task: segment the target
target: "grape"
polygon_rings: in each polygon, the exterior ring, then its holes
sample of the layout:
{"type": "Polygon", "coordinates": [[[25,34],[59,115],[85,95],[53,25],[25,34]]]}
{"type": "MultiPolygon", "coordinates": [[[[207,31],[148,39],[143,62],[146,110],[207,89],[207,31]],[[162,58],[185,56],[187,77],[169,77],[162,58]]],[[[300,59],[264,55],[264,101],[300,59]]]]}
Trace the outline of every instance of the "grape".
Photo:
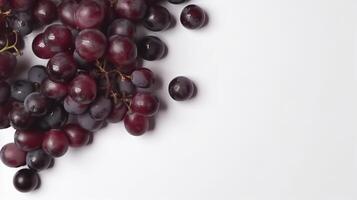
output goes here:
{"type": "Polygon", "coordinates": [[[156,114],[158,112],[160,104],[158,98],[147,92],[138,92],[133,98],[131,102],[131,107],[130,107],[132,111],[138,114],[146,116],[152,116],[156,114]]]}
{"type": "Polygon", "coordinates": [[[47,70],[48,74],[51,79],[52,80],[56,82],[63,83],[69,81],[73,79],[77,71],[77,68],[76,63],[72,56],[67,53],[58,53],[50,59],[47,65],[47,70]]]}
{"type": "Polygon", "coordinates": [[[136,88],[134,84],[132,83],[130,79],[124,76],[118,79],[118,84],[120,92],[126,96],[130,96],[134,94],[135,94],[136,90],[136,88]]]}
{"type": "Polygon", "coordinates": [[[58,14],[59,18],[63,24],[73,27],[76,27],[75,20],[75,13],[79,5],[76,0],[66,0],[68,1],[63,1],[58,7],[58,14]]]}
{"type": "Polygon", "coordinates": [[[46,67],[41,65],[36,65],[31,67],[28,73],[28,80],[34,83],[36,83],[41,84],[48,76],[46,71],[46,67]]]}
{"type": "Polygon", "coordinates": [[[101,32],[95,29],[86,29],[82,31],[81,31],[77,37],[76,38],[75,42],[76,50],[81,58],[82,58],[88,62],[91,62],[96,60],[102,57],[104,54],[106,50],[107,45],[107,41],[105,35],[101,32]]]}
{"type": "Polygon", "coordinates": [[[17,63],[16,57],[12,54],[8,52],[0,52],[0,79],[8,79],[13,73],[17,63]]]}
{"type": "Polygon", "coordinates": [[[184,101],[191,98],[193,96],[195,89],[194,83],[189,79],[185,77],[179,76],[181,77],[177,77],[170,82],[169,87],[169,93],[171,97],[175,100],[180,101],[184,101]]]}
{"type": "Polygon", "coordinates": [[[180,4],[186,2],[186,0],[167,0],[171,3],[176,4],[180,4]]]}
{"type": "Polygon", "coordinates": [[[143,38],[143,39],[139,41],[138,46],[138,50],[141,57],[146,60],[151,61],[160,59],[165,55],[166,45],[158,38],[154,36],[147,36],[143,38]]]}
{"type": "Polygon", "coordinates": [[[26,152],[35,150],[41,148],[44,135],[42,132],[32,130],[28,131],[22,131],[18,130],[15,132],[14,141],[17,147],[26,152]]]}
{"type": "Polygon", "coordinates": [[[87,111],[89,105],[85,104],[80,104],[75,101],[69,96],[67,96],[64,100],[63,104],[66,111],[71,114],[81,114],[87,111]]]}
{"type": "Polygon", "coordinates": [[[31,8],[33,5],[35,1],[36,0],[8,0],[10,4],[11,8],[17,11],[25,11],[31,8]]]}
{"type": "Polygon", "coordinates": [[[188,5],[190,6],[186,6],[183,10],[180,17],[180,20],[184,27],[185,27],[189,29],[196,29],[200,28],[205,24],[206,20],[206,15],[202,8],[196,5],[188,5]]]}
{"type": "Polygon", "coordinates": [[[43,142],[42,147],[45,152],[53,157],[60,157],[64,155],[67,151],[69,146],[69,142],[66,135],[64,131],[53,129],[52,129],[45,134],[45,137],[43,142]]]}
{"type": "Polygon", "coordinates": [[[64,83],[58,83],[53,81],[49,79],[45,79],[41,85],[41,93],[45,96],[51,99],[57,100],[57,101],[61,100],[66,97],[68,92],[68,88],[66,84],[64,83]]]}
{"type": "Polygon", "coordinates": [[[154,82],[154,75],[152,71],[146,68],[142,68],[135,70],[131,75],[131,79],[133,84],[138,87],[141,88],[148,88],[152,86],[154,82]]]}
{"type": "Polygon", "coordinates": [[[0,81],[0,105],[1,105],[7,102],[11,95],[11,89],[10,85],[6,82],[4,81],[0,81]]]}
{"type": "Polygon", "coordinates": [[[48,45],[51,50],[51,51],[58,52],[67,51],[71,48],[73,47],[73,43],[72,32],[66,26],[59,24],[55,24],[46,28],[45,32],[44,33],[44,42],[48,45]]]}
{"type": "Polygon", "coordinates": [[[37,2],[34,8],[33,9],[33,15],[37,22],[38,22],[43,25],[49,24],[54,21],[57,17],[57,9],[55,3],[50,0],[37,0],[37,2]]]}
{"type": "Polygon", "coordinates": [[[138,136],[143,135],[149,128],[149,120],[147,117],[133,113],[134,114],[129,114],[125,116],[124,120],[124,124],[126,129],[131,135],[138,136]]]}
{"type": "Polygon", "coordinates": [[[101,121],[105,120],[111,112],[112,110],[112,102],[110,99],[100,96],[102,97],[97,98],[91,105],[89,109],[89,112],[91,116],[94,120],[101,121]]]}
{"type": "Polygon", "coordinates": [[[13,83],[12,82],[11,89],[11,97],[16,100],[18,101],[22,101],[23,102],[27,96],[35,91],[35,87],[33,83],[29,81],[25,80],[18,80],[13,83]]]}
{"type": "Polygon", "coordinates": [[[29,192],[35,190],[39,186],[40,182],[40,178],[38,174],[35,170],[29,169],[20,169],[15,175],[13,179],[13,183],[16,189],[21,192],[29,192]]]}
{"type": "Polygon", "coordinates": [[[91,136],[91,133],[83,128],[76,124],[69,124],[64,127],[64,132],[65,130],[68,140],[69,138],[69,143],[71,147],[81,147],[88,144],[89,141],[91,136]]]}
{"type": "Polygon", "coordinates": [[[22,108],[13,109],[9,114],[9,119],[12,127],[18,130],[27,130],[33,124],[34,120],[30,113],[26,112],[24,108],[20,107],[22,108]]]}
{"type": "Polygon", "coordinates": [[[117,16],[120,17],[125,18],[136,21],[142,19],[146,13],[147,7],[145,0],[117,0],[114,6],[114,10],[115,10],[117,16]]]}
{"type": "Polygon", "coordinates": [[[15,168],[25,165],[26,161],[26,152],[20,149],[13,143],[9,143],[2,147],[1,151],[0,152],[0,156],[1,160],[6,166],[10,167],[15,168]]]}
{"type": "Polygon", "coordinates": [[[93,68],[94,66],[93,62],[89,62],[80,56],[77,51],[74,51],[73,56],[73,57],[77,64],[79,68],[85,70],[89,70],[93,68]]]}
{"type": "Polygon", "coordinates": [[[24,102],[24,106],[25,110],[31,114],[33,116],[43,116],[47,113],[49,104],[49,102],[45,96],[38,92],[34,92],[27,96],[24,102]]]}
{"type": "Polygon", "coordinates": [[[92,118],[89,112],[86,112],[86,113],[79,115],[78,114],[77,120],[79,125],[83,128],[87,130],[95,132],[96,131],[103,127],[104,123],[104,121],[98,121],[92,118]]]}
{"type": "Polygon", "coordinates": [[[118,35],[131,38],[134,38],[136,31],[136,25],[129,20],[125,19],[121,18],[123,19],[117,19],[113,21],[110,25],[107,30],[107,33],[108,37],[115,35],[118,35]]]}
{"type": "Polygon", "coordinates": [[[117,123],[123,120],[124,117],[128,111],[127,107],[126,106],[123,102],[120,102],[115,105],[114,106],[111,113],[110,114],[107,119],[108,122],[113,123],[117,123]]]}
{"type": "Polygon", "coordinates": [[[55,104],[44,117],[43,117],[38,121],[38,125],[42,130],[57,129],[62,127],[67,122],[68,118],[68,114],[64,109],[62,105],[56,104],[55,104]]]}
{"type": "Polygon", "coordinates": [[[9,18],[9,25],[11,28],[22,36],[25,36],[29,34],[33,31],[33,22],[32,16],[30,13],[26,12],[17,12],[9,18]]]}
{"type": "Polygon", "coordinates": [[[80,29],[97,28],[101,26],[105,17],[105,12],[106,10],[104,4],[99,2],[100,1],[89,0],[85,0],[87,1],[81,1],[78,7],[75,12],[75,16],[74,21],[77,27],[80,29]]]}
{"type": "Polygon", "coordinates": [[[169,27],[171,23],[171,15],[167,9],[163,7],[158,5],[154,5],[149,8],[146,15],[145,16],[143,21],[143,25],[148,29],[152,31],[161,31],[166,29],[169,28],[169,27]]]}
{"type": "Polygon", "coordinates": [[[113,35],[115,36],[110,37],[109,42],[107,53],[107,57],[113,64],[120,65],[130,64],[131,63],[136,59],[137,55],[137,49],[135,44],[131,39],[117,35],[113,35]]]}
{"type": "Polygon", "coordinates": [[[39,171],[43,170],[48,169],[53,161],[53,158],[41,149],[39,149],[27,153],[26,160],[26,162],[29,168],[34,170],[39,171]]]}
{"type": "Polygon", "coordinates": [[[44,34],[42,33],[40,34],[38,34],[34,39],[32,43],[32,49],[35,55],[40,58],[44,59],[48,59],[54,56],[57,52],[51,50],[51,49],[44,41],[44,34]]]}
{"type": "Polygon", "coordinates": [[[4,129],[10,127],[10,121],[8,116],[12,108],[12,104],[9,102],[7,102],[7,103],[0,106],[0,129],[4,129]]]}
{"type": "Polygon", "coordinates": [[[97,95],[97,89],[95,81],[89,76],[84,74],[80,74],[72,81],[69,87],[69,96],[75,101],[80,104],[89,104],[94,101],[97,95]]]}

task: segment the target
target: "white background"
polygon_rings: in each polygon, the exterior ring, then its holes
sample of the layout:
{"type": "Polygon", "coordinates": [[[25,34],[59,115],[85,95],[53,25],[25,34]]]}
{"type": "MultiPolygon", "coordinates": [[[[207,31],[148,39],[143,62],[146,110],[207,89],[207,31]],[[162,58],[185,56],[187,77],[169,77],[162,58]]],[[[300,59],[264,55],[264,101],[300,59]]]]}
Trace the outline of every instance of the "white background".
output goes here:
{"type": "MultiPolygon", "coordinates": [[[[188,31],[179,24],[173,29],[159,34],[169,47],[169,57],[159,62],[145,64],[163,78],[163,86],[158,93],[167,107],[158,115],[155,129],[143,137],[132,137],[125,132],[122,124],[112,125],[96,134],[94,144],[81,150],[72,150],[65,156],[57,160],[56,166],[51,170],[41,173],[42,189],[29,194],[18,193],[12,186],[12,177],[16,170],[0,166],[0,200],[60,200],[64,199],[107,200],[309,200],[351,200],[357,198],[356,148],[357,92],[356,66],[357,57],[356,46],[357,2],[353,0],[194,0],[190,2],[201,5],[210,15],[210,24],[200,31],[188,31]],[[190,102],[178,103],[170,99],[167,92],[167,83],[177,75],[186,75],[195,81],[199,89],[199,95],[190,102]]],[[[14,130],[1,131],[0,140],[1,145],[11,142],[14,130]]],[[[24,67],[46,62],[25,58],[24,67]]],[[[170,5],[170,9],[177,17],[184,6],[170,5]]],[[[30,48],[24,54],[31,55],[30,48]]]]}

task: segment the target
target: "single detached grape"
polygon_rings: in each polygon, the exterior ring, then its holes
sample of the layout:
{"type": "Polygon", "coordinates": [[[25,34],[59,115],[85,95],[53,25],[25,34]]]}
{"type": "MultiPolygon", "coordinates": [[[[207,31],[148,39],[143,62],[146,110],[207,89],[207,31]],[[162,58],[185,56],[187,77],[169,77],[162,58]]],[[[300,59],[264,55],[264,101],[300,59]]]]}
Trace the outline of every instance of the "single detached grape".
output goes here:
{"type": "Polygon", "coordinates": [[[64,155],[67,151],[69,146],[69,142],[65,132],[60,130],[53,129],[53,130],[48,131],[45,136],[42,146],[43,150],[48,154],[54,157],[60,157],[64,155]]]}
{"type": "Polygon", "coordinates": [[[107,42],[106,38],[104,34],[98,30],[94,29],[86,29],[82,31],[81,31],[76,38],[75,42],[76,50],[81,58],[85,59],[88,62],[94,61],[100,58],[104,55],[107,46],[107,42]]]}
{"type": "Polygon", "coordinates": [[[143,25],[148,29],[152,31],[161,31],[166,29],[169,28],[169,27],[171,23],[171,15],[168,10],[164,7],[158,5],[154,5],[149,8],[145,16],[143,21],[143,25]]]}
{"type": "Polygon", "coordinates": [[[122,18],[121,19],[117,19],[112,22],[108,28],[107,33],[108,37],[115,35],[118,35],[131,38],[134,38],[136,31],[136,27],[134,23],[133,23],[129,20],[122,18]]]}
{"type": "Polygon", "coordinates": [[[42,116],[46,114],[48,110],[49,102],[47,98],[40,93],[36,92],[34,92],[27,96],[24,102],[24,106],[26,111],[28,112],[33,116],[42,116]]]}
{"type": "Polygon", "coordinates": [[[150,61],[157,60],[161,59],[165,55],[166,45],[158,38],[154,36],[146,36],[139,41],[138,46],[139,55],[144,59],[150,61]]]}
{"type": "Polygon", "coordinates": [[[38,149],[27,153],[26,160],[26,164],[27,164],[29,168],[34,170],[39,171],[43,170],[48,169],[53,161],[53,157],[49,155],[44,151],[42,149],[38,149]]]}
{"type": "Polygon", "coordinates": [[[188,28],[189,29],[196,29],[200,28],[205,24],[206,20],[206,15],[203,9],[196,5],[190,5],[186,7],[185,7],[182,12],[180,18],[180,20],[184,27],[188,28]]]}
{"type": "Polygon", "coordinates": [[[83,129],[83,128],[76,124],[69,124],[64,127],[64,132],[66,133],[67,137],[69,140],[69,145],[72,147],[81,147],[87,145],[90,139],[91,135],[91,133],[87,130],[83,129]]]}
{"type": "Polygon", "coordinates": [[[94,80],[89,76],[84,74],[80,74],[72,81],[69,87],[69,96],[75,101],[80,104],[89,104],[94,101],[97,95],[97,88],[95,80],[94,80]]]}
{"type": "Polygon", "coordinates": [[[21,192],[29,192],[35,190],[39,186],[40,182],[40,178],[38,174],[35,170],[29,169],[20,169],[15,175],[13,179],[13,183],[16,189],[21,192]]]}
{"type": "Polygon", "coordinates": [[[189,79],[185,77],[179,76],[181,77],[177,77],[170,82],[169,87],[169,93],[171,97],[175,100],[180,101],[184,101],[191,98],[193,96],[195,89],[194,83],[189,79]]]}
{"type": "Polygon", "coordinates": [[[13,143],[9,143],[2,147],[1,151],[0,152],[0,156],[1,160],[5,165],[9,167],[16,168],[22,166],[26,164],[26,152],[20,149],[13,143]]]}
{"type": "Polygon", "coordinates": [[[14,137],[14,141],[18,148],[19,148],[24,151],[32,151],[41,148],[44,136],[45,135],[41,132],[32,130],[24,131],[17,130],[15,133],[14,137]]]}
{"type": "Polygon", "coordinates": [[[136,59],[137,55],[137,49],[135,43],[130,39],[129,38],[117,35],[113,35],[109,40],[109,43],[107,53],[107,57],[113,64],[120,65],[130,64],[131,63],[136,59]]]}
{"type": "Polygon", "coordinates": [[[141,19],[143,18],[145,14],[147,9],[147,5],[145,1],[146,0],[117,0],[114,6],[114,10],[115,10],[117,16],[120,17],[125,18],[136,21],[141,19]]]}
{"type": "Polygon", "coordinates": [[[124,124],[126,129],[131,135],[138,136],[143,135],[149,128],[149,120],[147,117],[140,115],[134,113],[134,114],[125,115],[127,116],[124,119],[124,124]]]}

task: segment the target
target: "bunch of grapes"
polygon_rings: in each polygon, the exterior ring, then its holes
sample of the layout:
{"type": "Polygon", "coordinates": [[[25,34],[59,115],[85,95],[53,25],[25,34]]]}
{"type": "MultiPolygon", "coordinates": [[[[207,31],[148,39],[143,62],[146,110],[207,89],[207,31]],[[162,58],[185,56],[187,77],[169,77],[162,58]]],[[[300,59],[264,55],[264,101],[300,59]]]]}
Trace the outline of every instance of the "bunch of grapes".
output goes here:
{"type": "MultiPolygon", "coordinates": [[[[138,37],[137,27],[141,25],[154,32],[166,30],[172,26],[173,17],[167,9],[160,4],[161,0],[16,0],[0,0],[0,128],[4,129],[11,126],[16,130],[13,143],[9,143],[1,149],[0,156],[3,163],[10,167],[29,166],[15,173],[13,184],[20,192],[29,192],[38,188],[40,179],[38,172],[49,168],[54,164],[54,159],[63,156],[70,147],[77,148],[89,144],[93,137],[93,133],[101,129],[108,123],[117,123],[123,121],[127,132],[135,136],[140,136],[149,130],[150,121],[159,112],[160,102],[155,95],[155,74],[148,68],[143,67],[143,60],[150,61],[162,59],[167,51],[165,43],[157,37],[151,35],[138,37]],[[29,69],[27,80],[16,80],[12,77],[24,44],[23,38],[34,30],[46,27],[32,42],[32,50],[37,57],[48,60],[47,66],[36,65],[29,69]]],[[[187,29],[199,29],[208,21],[205,13],[198,5],[189,5],[181,12],[180,21],[187,29]]],[[[194,95],[195,87],[192,81],[185,77],[176,77],[169,85],[169,92],[172,98],[178,101],[188,100],[194,95]]],[[[185,3],[185,0],[166,0],[173,4],[185,3]]]]}

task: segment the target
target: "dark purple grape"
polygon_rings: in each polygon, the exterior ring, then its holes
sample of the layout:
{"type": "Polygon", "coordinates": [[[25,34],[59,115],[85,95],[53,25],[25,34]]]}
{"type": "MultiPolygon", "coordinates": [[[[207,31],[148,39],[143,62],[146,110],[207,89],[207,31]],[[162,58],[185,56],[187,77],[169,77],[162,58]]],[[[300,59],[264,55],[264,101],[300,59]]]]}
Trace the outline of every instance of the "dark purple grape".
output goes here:
{"type": "Polygon", "coordinates": [[[142,67],[142,63],[140,59],[137,59],[131,63],[124,65],[119,65],[115,66],[117,70],[118,70],[122,73],[128,75],[129,75],[135,70],[142,67]]]}
{"type": "Polygon", "coordinates": [[[9,167],[16,168],[22,166],[26,164],[26,152],[20,149],[13,143],[9,143],[2,147],[1,151],[0,152],[0,156],[1,160],[5,165],[9,167]]]}
{"type": "Polygon", "coordinates": [[[156,114],[158,112],[160,104],[158,98],[151,94],[147,92],[138,92],[133,98],[131,102],[131,106],[130,107],[132,112],[142,115],[147,116],[152,116],[156,114]]]}
{"type": "Polygon", "coordinates": [[[31,8],[34,4],[35,0],[8,0],[10,4],[10,6],[13,10],[20,11],[25,11],[31,8]]]}
{"type": "Polygon", "coordinates": [[[69,145],[76,148],[81,147],[87,145],[90,139],[91,135],[91,133],[87,130],[83,129],[83,128],[76,124],[69,124],[64,127],[64,131],[66,132],[67,137],[69,140],[69,145]]]}
{"type": "Polygon", "coordinates": [[[80,104],[89,104],[95,100],[97,95],[97,88],[95,80],[93,80],[90,76],[83,74],[81,74],[74,78],[69,87],[69,96],[75,101],[80,104]]]}
{"type": "Polygon", "coordinates": [[[12,108],[12,104],[9,102],[7,102],[7,103],[0,106],[0,129],[4,129],[10,127],[10,123],[9,116],[8,118],[10,112],[12,108]]]}
{"type": "Polygon", "coordinates": [[[200,28],[205,24],[206,20],[206,15],[203,9],[196,5],[187,5],[183,10],[180,17],[180,20],[184,27],[188,28],[189,29],[196,29],[200,28]]]}
{"type": "Polygon", "coordinates": [[[128,111],[128,109],[126,105],[122,102],[120,102],[115,105],[114,106],[111,113],[110,114],[107,119],[108,122],[113,123],[117,123],[123,120],[124,117],[128,111]]]}
{"type": "Polygon", "coordinates": [[[0,0],[0,7],[4,7],[8,5],[9,0],[0,0]]]}
{"type": "Polygon", "coordinates": [[[138,87],[141,88],[148,88],[152,86],[154,82],[154,75],[152,71],[146,68],[140,68],[136,70],[131,74],[131,79],[133,84],[138,87]]]}
{"type": "Polygon", "coordinates": [[[56,52],[60,52],[67,51],[74,46],[73,43],[73,39],[71,30],[65,26],[60,24],[55,24],[46,28],[44,32],[44,42],[48,45],[51,50],[52,51],[56,52]]]}
{"type": "Polygon", "coordinates": [[[180,4],[186,2],[186,0],[168,0],[168,2],[175,4],[180,4]]]}
{"type": "Polygon", "coordinates": [[[74,51],[73,56],[73,57],[76,62],[78,66],[78,68],[85,70],[89,70],[95,67],[94,62],[89,62],[80,56],[77,51],[74,51]]]}
{"type": "Polygon", "coordinates": [[[99,30],[93,29],[86,29],[82,31],[81,31],[76,38],[75,42],[76,50],[81,58],[85,59],[88,63],[89,62],[95,61],[103,56],[106,50],[107,45],[107,41],[105,35],[101,32],[99,30]]]}
{"type": "Polygon", "coordinates": [[[65,82],[69,81],[73,79],[77,71],[77,66],[75,61],[72,56],[67,53],[59,53],[50,59],[47,65],[47,71],[49,76],[53,81],[62,83],[65,82]]]}
{"type": "Polygon", "coordinates": [[[143,21],[143,25],[148,29],[152,31],[161,31],[166,29],[169,28],[169,27],[171,23],[171,15],[168,10],[164,7],[158,5],[154,5],[149,8],[145,16],[143,21]]]}
{"type": "Polygon", "coordinates": [[[101,121],[105,120],[108,117],[112,110],[112,101],[109,99],[102,96],[98,98],[90,105],[89,112],[91,116],[94,120],[101,121]]]}
{"type": "Polygon", "coordinates": [[[15,132],[14,141],[18,148],[19,148],[23,151],[27,151],[25,152],[32,151],[38,149],[42,147],[43,137],[44,139],[44,134],[41,132],[32,130],[26,131],[20,131],[18,130],[15,132]]]}
{"type": "Polygon", "coordinates": [[[185,77],[179,76],[181,77],[177,77],[170,82],[169,87],[169,93],[171,97],[175,100],[180,101],[184,101],[189,99],[193,96],[195,89],[194,83],[189,79],[185,77]]]}
{"type": "Polygon", "coordinates": [[[16,57],[12,54],[6,51],[4,52],[0,52],[0,79],[2,79],[2,80],[10,78],[10,77],[13,73],[17,63],[17,61],[16,57]]]}
{"type": "Polygon", "coordinates": [[[42,82],[41,87],[41,93],[45,96],[51,99],[58,100],[56,101],[64,99],[67,95],[68,91],[68,88],[66,84],[64,83],[58,83],[53,81],[49,79],[46,79],[42,82]]]}
{"type": "Polygon", "coordinates": [[[128,78],[124,76],[120,77],[119,76],[118,83],[118,87],[121,93],[125,95],[126,96],[130,96],[134,94],[135,94],[136,90],[136,88],[134,84],[132,83],[131,79],[128,78]]]}
{"type": "MultiPolygon", "coordinates": [[[[7,41],[7,36],[6,34],[0,34],[0,49],[2,49],[6,47],[8,40],[7,41]]],[[[2,27],[1,28],[2,23],[1,22],[3,21],[5,21],[0,18],[0,33],[1,33],[1,29],[2,27]]],[[[4,29],[6,29],[6,25],[4,25],[4,29]]]]}
{"type": "Polygon", "coordinates": [[[67,122],[68,118],[68,114],[64,109],[62,105],[57,105],[57,104],[53,106],[52,107],[47,114],[38,121],[38,127],[42,129],[42,130],[57,129],[61,128],[67,122]]]}
{"type": "Polygon", "coordinates": [[[25,80],[18,80],[11,84],[11,97],[16,100],[19,101],[23,102],[28,95],[34,92],[36,88],[35,87],[33,83],[29,81],[25,80]]]}
{"type": "Polygon", "coordinates": [[[147,117],[133,113],[134,114],[127,114],[124,119],[124,124],[126,129],[131,135],[138,136],[143,135],[149,128],[149,120],[147,117]]]}
{"type": "Polygon", "coordinates": [[[84,1],[81,1],[78,7],[75,12],[75,18],[74,18],[76,26],[80,29],[97,28],[101,26],[105,17],[106,13],[105,5],[102,3],[98,1],[92,0],[88,0],[84,1]]]}
{"type": "Polygon", "coordinates": [[[13,179],[13,182],[14,186],[18,191],[23,192],[30,192],[38,188],[38,187],[40,183],[40,178],[38,174],[35,170],[29,169],[20,169],[15,175],[13,179]]]}
{"type": "Polygon", "coordinates": [[[32,66],[28,72],[28,80],[34,83],[36,83],[41,84],[48,76],[46,71],[46,67],[41,65],[34,65],[36,66],[32,66]]]}
{"type": "Polygon", "coordinates": [[[40,116],[44,116],[47,113],[50,101],[49,103],[48,99],[45,96],[38,92],[33,92],[35,93],[32,93],[25,98],[24,105],[25,110],[31,114],[32,116],[36,116],[36,117],[40,116]]]}
{"type": "Polygon", "coordinates": [[[4,81],[0,81],[0,105],[2,105],[8,101],[11,95],[11,89],[10,85],[6,82],[4,81]]]}
{"type": "Polygon", "coordinates": [[[26,160],[26,162],[29,168],[34,170],[39,171],[43,170],[48,169],[53,161],[53,157],[49,155],[44,151],[41,149],[37,149],[39,150],[32,151],[27,153],[26,160]]]}
{"type": "Polygon", "coordinates": [[[117,35],[114,35],[109,39],[109,43],[107,53],[107,57],[113,64],[120,65],[124,65],[132,63],[135,60],[137,56],[137,49],[135,43],[130,39],[129,38],[117,35]]]}
{"type": "Polygon", "coordinates": [[[129,20],[122,18],[121,19],[117,19],[112,22],[108,28],[107,33],[108,37],[110,37],[114,35],[118,35],[131,38],[134,38],[136,31],[136,27],[134,23],[133,23],[129,20]]]}
{"type": "Polygon", "coordinates": [[[144,59],[150,61],[157,60],[161,59],[165,55],[166,45],[158,38],[154,36],[146,36],[141,40],[139,41],[138,46],[139,55],[144,59]]]}
{"type": "Polygon", "coordinates": [[[77,120],[78,124],[83,128],[90,131],[94,132],[98,130],[103,127],[104,123],[104,121],[98,121],[92,118],[88,111],[85,113],[81,115],[78,115],[77,120]]]}
{"type": "Polygon", "coordinates": [[[57,18],[57,9],[55,3],[50,0],[37,0],[37,2],[32,11],[33,13],[33,15],[36,20],[36,21],[42,25],[50,24],[52,22],[57,18]]]}
{"type": "Polygon", "coordinates": [[[132,20],[137,21],[143,18],[145,14],[147,9],[147,5],[145,1],[146,0],[117,0],[114,6],[114,9],[118,17],[126,18],[132,20]]]}
{"type": "Polygon", "coordinates": [[[57,53],[53,51],[52,51],[50,47],[44,41],[44,34],[42,33],[38,35],[34,38],[32,45],[32,49],[35,55],[40,58],[44,59],[48,59],[52,57],[57,53]]]}
{"type": "Polygon", "coordinates": [[[13,30],[20,34],[21,36],[25,36],[29,34],[33,31],[33,23],[32,16],[30,13],[26,12],[17,12],[14,14],[8,19],[9,25],[12,29],[13,30]]]}
{"type": "Polygon", "coordinates": [[[42,146],[42,147],[45,152],[53,157],[60,157],[64,155],[67,151],[69,146],[69,142],[65,132],[60,130],[53,129],[53,130],[48,131],[45,136],[42,146]]]}
{"type": "Polygon", "coordinates": [[[18,130],[25,130],[29,128],[30,128],[34,121],[34,119],[31,115],[30,113],[26,112],[27,111],[23,108],[15,108],[17,109],[13,109],[9,114],[9,117],[10,123],[12,127],[18,130]]]}
{"type": "Polygon", "coordinates": [[[63,24],[70,26],[74,28],[76,27],[75,20],[75,13],[79,5],[77,1],[75,0],[65,0],[67,1],[63,1],[58,7],[58,14],[59,18],[63,24]]]}
{"type": "Polygon", "coordinates": [[[71,114],[82,114],[88,110],[89,105],[87,104],[80,104],[75,101],[69,96],[67,96],[64,100],[63,104],[66,111],[71,114]]]}

